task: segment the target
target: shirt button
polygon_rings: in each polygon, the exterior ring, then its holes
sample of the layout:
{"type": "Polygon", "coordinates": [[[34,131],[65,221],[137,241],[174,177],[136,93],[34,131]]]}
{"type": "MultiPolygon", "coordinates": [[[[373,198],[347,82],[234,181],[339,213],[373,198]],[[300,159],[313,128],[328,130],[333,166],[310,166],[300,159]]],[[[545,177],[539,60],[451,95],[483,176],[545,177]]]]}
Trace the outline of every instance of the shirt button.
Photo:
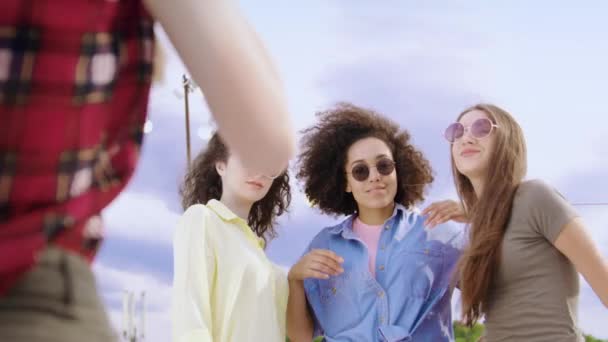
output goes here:
{"type": "Polygon", "coordinates": [[[388,226],[387,224],[385,227],[385,230],[389,230],[390,228],[389,224],[388,226]]]}
{"type": "Polygon", "coordinates": [[[387,248],[386,247],[385,245],[382,245],[380,249],[383,251],[387,248]]]}
{"type": "Polygon", "coordinates": [[[428,255],[429,254],[429,250],[427,249],[426,249],[423,251],[425,252],[423,253],[428,255]]]}
{"type": "Polygon", "coordinates": [[[382,298],[384,295],[383,291],[378,291],[378,297],[382,298]]]}
{"type": "Polygon", "coordinates": [[[383,324],[384,323],[384,319],[383,316],[380,316],[379,320],[380,324],[383,324]]]}
{"type": "Polygon", "coordinates": [[[385,269],[384,265],[380,265],[379,268],[380,271],[383,271],[385,269]]]}
{"type": "Polygon", "coordinates": [[[332,289],[333,290],[331,290],[334,295],[336,294],[337,290],[334,286],[332,289]]]}

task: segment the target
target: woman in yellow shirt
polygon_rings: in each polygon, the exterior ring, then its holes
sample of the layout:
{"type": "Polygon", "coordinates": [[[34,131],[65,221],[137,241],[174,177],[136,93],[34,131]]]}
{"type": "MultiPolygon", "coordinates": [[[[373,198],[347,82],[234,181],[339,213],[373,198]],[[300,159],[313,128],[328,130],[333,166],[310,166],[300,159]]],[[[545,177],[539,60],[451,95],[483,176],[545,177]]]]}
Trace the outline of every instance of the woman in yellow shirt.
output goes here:
{"type": "Polygon", "coordinates": [[[245,168],[236,156],[232,155],[216,132],[206,147],[194,161],[181,188],[182,204],[185,210],[177,225],[174,241],[174,275],[172,307],[173,340],[177,342],[236,341],[285,341],[285,319],[288,290],[286,274],[269,260],[264,252],[266,239],[274,237],[273,223],[276,217],[285,212],[291,200],[288,171],[270,175],[255,175],[245,168]]]}

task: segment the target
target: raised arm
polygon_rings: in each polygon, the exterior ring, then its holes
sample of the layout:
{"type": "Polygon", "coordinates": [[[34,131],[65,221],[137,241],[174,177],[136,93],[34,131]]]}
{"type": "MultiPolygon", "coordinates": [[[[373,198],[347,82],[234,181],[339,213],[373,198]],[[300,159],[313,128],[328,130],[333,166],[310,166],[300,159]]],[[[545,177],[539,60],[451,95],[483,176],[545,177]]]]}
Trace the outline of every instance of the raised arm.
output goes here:
{"type": "Polygon", "coordinates": [[[239,156],[246,166],[266,174],[275,174],[287,166],[289,159],[295,154],[295,137],[285,98],[284,91],[276,70],[266,50],[255,32],[243,16],[235,2],[230,0],[144,0],[148,8],[164,28],[195,81],[200,85],[221,134],[235,154],[239,156]]]}

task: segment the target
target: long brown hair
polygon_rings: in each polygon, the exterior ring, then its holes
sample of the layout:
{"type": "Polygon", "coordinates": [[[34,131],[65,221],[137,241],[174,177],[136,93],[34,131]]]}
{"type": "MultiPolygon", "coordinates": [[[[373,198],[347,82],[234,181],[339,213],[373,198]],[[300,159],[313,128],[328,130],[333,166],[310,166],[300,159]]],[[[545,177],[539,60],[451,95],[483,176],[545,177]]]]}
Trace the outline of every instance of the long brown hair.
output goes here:
{"type": "Polygon", "coordinates": [[[483,193],[478,198],[469,179],[458,171],[452,155],[451,162],[452,170],[457,190],[470,222],[469,231],[469,244],[458,264],[460,287],[462,294],[462,307],[463,323],[473,326],[486,311],[487,298],[493,285],[499,263],[503,237],[510,218],[513,199],[518,186],[524,178],[527,168],[526,146],[521,128],[509,113],[495,105],[487,104],[478,104],[465,110],[459,115],[458,120],[470,111],[477,110],[484,112],[499,127],[492,133],[496,135],[494,149],[491,153],[488,172],[485,178],[483,193]]]}
{"type": "MultiPolygon", "coordinates": [[[[180,193],[184,210],[195,204],[205,204],[212,199],[220,200],[222,193],[222,180],[215,167],[217,162],[227,162],[229,155],[229,150],[221,138],[216,132],[209,141],[205,149],[196,157],[186,175],[180,189],[180,193]]],[[[273,227],[276,218],[286,212],[291,200],[289,176],[285,170],[281,175],[274,180],[268,192],[264,198],[254,203],[249,213],[248,224],[257,235],[265,240],[276,237],[276,232],[273,227]]]]}

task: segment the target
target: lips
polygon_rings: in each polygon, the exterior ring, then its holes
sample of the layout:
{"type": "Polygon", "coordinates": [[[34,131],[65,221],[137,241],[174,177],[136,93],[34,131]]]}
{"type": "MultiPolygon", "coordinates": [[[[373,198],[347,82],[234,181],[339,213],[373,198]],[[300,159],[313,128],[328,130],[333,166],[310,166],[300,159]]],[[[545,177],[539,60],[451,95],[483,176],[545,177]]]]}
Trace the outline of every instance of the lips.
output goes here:
{"type": "Polygon", "coordinates": [[[476,154],[480,152],[479,150],[471,149],[464,149],[460,154],[460,155],[465,157],[470,156],[476,154]]]}
{"type": "Polygon", "coordinates": [[[260,182],[250,181],[245,182],[250,185],[254,186],[261,189],[262,187],[263,189],[263,184],[259,183],[260,182]]]}
{"type": "Polygon", "coordinates": [[[372,192],[381,190],[385,190],[387,188],[385,187],[375,187],[366,191],[368,192],[372,192]]]}

